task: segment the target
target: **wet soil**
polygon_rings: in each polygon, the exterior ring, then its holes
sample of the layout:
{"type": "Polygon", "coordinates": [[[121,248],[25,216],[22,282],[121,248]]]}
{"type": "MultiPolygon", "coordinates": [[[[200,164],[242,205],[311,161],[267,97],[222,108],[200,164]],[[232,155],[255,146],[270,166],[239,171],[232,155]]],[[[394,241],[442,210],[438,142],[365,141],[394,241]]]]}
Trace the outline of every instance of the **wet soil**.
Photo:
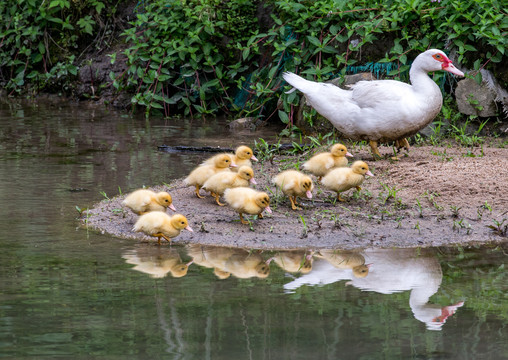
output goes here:
{"type": "MultiPolygon", "coordinates": [[[[356,158],[367,162],[375,177],[366,179],[360,192],[350,190],[342,195],[346,202],[338,202],[334,193],[315,183],[313,200],[301,199],[302,211],[292,211],[289,202],[269,181],[275,174],[309,158],[315,152],[291,156],[278,156],[272,161],[255,164],[256,189],[269,192],[273,214],[266,214],[262,220],[250,216],[251,225],[241,224],[237,213],[230,208],[217,206],[211,196],[198,200],[192,187],[186,187],[181,178],[166,186],[153,186],[154,191],[169,191],[178,213],[186,215],[195,232],[184,231],[172,241],[176,244],[198,243],[208,245],[269,249],[308,249],[331,248],[349,249],[371,247],[424,247],[497,242],[507,242],[506,227],[508,223],[508,148],[488,147],[470,149],[456,146],[430,146],[412,147],[408,156],[399,156],[400,161],[384,160],[374,161],[367,147],[348,147],[356,158]],[[489,228],[505,220],[499,231],[489,228]]],[[[155,243],[156,239],[131,231],[137,216],[121,206],[124,195],[96,204],[82,220],[85,226],[118,237],[155,243]]]]}

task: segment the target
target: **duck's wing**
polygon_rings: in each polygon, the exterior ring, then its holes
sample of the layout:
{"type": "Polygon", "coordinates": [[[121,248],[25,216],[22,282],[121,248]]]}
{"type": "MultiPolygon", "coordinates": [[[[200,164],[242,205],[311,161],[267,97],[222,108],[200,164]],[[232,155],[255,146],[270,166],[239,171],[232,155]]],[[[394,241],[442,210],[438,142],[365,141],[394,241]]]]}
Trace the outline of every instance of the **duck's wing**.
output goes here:
{"type": "Polygon", "coordinates": [[[388,108],[394,104],[401,102],[404,99],[411,95],[412,91],[413,91],[411,85],[399,81],[391,80],[380,80],[376,81],[361,81],[351,86],[352,90],[352,94],[351,101],[352,101],[361,108],[374,108],[379,107],[388,108]]]}

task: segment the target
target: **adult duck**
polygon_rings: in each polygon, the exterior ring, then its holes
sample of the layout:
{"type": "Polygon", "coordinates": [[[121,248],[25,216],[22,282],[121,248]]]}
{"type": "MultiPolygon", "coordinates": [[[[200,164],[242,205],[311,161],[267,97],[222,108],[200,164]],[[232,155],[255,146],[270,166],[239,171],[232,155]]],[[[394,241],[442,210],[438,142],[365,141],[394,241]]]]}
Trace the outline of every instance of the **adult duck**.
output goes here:
{"type": "Polygon", "coordinates": [[[379,142],[395,141],[397,148],[410,148],[406,138],[416,133],[430,123],[440,111],[442,104],[442,95],[439,87],[427,74],[428,72],[442,70],[461,76],[465,75],[453,65],[451,60],[441,51],[436,49],[430,49],[417,56],[412,65],[409,73],[411,85],[394,80],[361,81],[351,86],[351,90],[344,90],[332,84],[309,81],[293,73],[287,72],[283,74],[283,78],[291,85],[304,93],[308,101],[315,110],[329,120],[344,136],[353,140],[368,140],[374,157],[381,157],[377,146],[379,142]]]}

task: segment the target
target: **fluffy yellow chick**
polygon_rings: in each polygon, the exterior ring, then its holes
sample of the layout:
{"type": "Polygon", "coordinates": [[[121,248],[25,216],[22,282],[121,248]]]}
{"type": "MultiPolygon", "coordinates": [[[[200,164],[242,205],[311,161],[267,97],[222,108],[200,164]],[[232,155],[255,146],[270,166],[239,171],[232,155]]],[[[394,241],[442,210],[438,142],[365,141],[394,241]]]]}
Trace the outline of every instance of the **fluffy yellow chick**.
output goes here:
{"type": "Polygon", "coordinates": [[[339,269],[352,269],[353,275],[358,278],[363,278],[367,276],[369,272],[369,269],[372,264],[365,264],[365,260],[364,256],[356,252],[348,251],[343,251],[328,249],[321,249],[318,256],[327,260],[330,264],[339,269]]]}
{"type": "Polygon", "coordinates": [[[150,190],[146,189],[140,189],[131,193],[126,197],[122,203],[125,206],[131,209],[135,214],[141,215],[151,211],[161,211],[165,212],[168,207],[175,212],[176,210],[172,203],[172,198],[168,192],[162,192],[156,193],[150,190]]]}
{"type": "Polygon", "coordinates": [[[250,166],[241,166],[237,173],[231,172],[219,172],[212,176],[203,184],[202,188],[210,192],[215,199],[218,205],[222,206],[227,205],[220,202],[220,196],[223,195],[225,190],[229,188],[242,187],[248,187],[250,183],[257,184],[254,178],[254,172],[250,166]]]}
{"type": "Polygon", "coordinates": [[[368,165],[362,161],[355,161],[350,168],[337,168],[330,171],[327,175],[323,177],[321,183],[328,189],[337,192],[337,199],[340,201],[346,201],[340,197],[340,193],[354,187],[359,191],[361,189],[360,185],[364,182],[365,176],[374,176],[369,170],[368,165]]]}
{"type": "Polygon", "coordinates": [[[298,171],[294,170],[287,170],[280,173],[273,178],[272,181],[275,185],[281,189],[283,193],[289,197],[291,204],[292,210],[301,210],[297,203],[296,198],[305,196],[310,199],[312,198],[312,191],[314,187],[313,183],[310,177],[298,171]]]}
{"type": "Polygon", "coordinates": [[[226,154],[221,154],[213,157],[213,164],[204,164],[195,168],[189,175],[188,177],[184,179],[184,183],[189,186],[195,186],[195,193],[198,198],[204,198],[199,193],[200,189],[206,181],[213,175],[219,172],[225,171],[229,171],[229,167],[236,166],[232,161],[231,157],[226,154]]]}
{"type": "MultiPolygon", "coordinates": [[[[251,160],[254,161],[258,161],[258,159],[254,156],[251,148],[247,146],[240,146],[236,149],[234,154],[226,154],[231,157],[233,162],[238,166],[238,168],[233,168],[230,170],[235,171],[239,170],[239,167],[243,166],[252,166],[251,160]]],[[[213,163],[213,157],[206,160],[202,165],[209,165],[213,163]]]]}
{"type": "Polygon", "coordinates": [[[250,188],[245,187],[229,188],[225,190],[224,195],[226,202],[235,210],[239,213],[242,224],[248,224],[249,222],[244,220],[242,215],[243,213],[250,214],[257,214],[259,218],[263,218],[261,213],[265,210],[270,214],[272,211],[269,206],[270,202],[269,196],[264,192],[260,192],[250,188]]]}
{"type": "Polygon", "coordinates": [[[349,153],[344,145],[340,144],[335,144],[330,148],[330,152],[323,152],[311,157],[308,161],[303,164],[303,169],[309,172],[318,177],[318,181],[321,181],[321,178],[327,174],[331,169],[339,167],[346,167],[348,163],[347,156],[352,157],[353,155],[349,153]]]}
{"type": "Polygon", "coordinates": [[[286,271],[293,273],[299,272],[303,274],[309,273],[312,269],[313,258],[312,253],[309,254],[305,251],[297,250],[292,251],[279,251],[276,255],[269,259],[268,263],[273,260],[280,268],[286,271]]]}
{"type": "Polygon", "coordinates": [[[162,212],[149,212],[139,217],[133,228],[133,231],[138,232],[142,232],[149,236],[158,237],[158,244],[161,245],[161,238],[163,238],[171,243],[171,239],[179,235],[181,230],[185,229],[191,232],[193,232],[192,228],[188,224],[186,217],[180,214],[177,214],[170,216],[162,212]]]}

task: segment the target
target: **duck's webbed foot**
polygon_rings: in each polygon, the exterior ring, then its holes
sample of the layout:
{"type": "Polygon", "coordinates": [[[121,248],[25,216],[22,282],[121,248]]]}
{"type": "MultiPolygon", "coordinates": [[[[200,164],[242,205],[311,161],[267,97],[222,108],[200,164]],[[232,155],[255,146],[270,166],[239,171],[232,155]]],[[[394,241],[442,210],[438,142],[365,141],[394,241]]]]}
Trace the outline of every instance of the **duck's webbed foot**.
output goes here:
{"type": "Polygon", "coordinates": [[[403,147],[408,153],[410,146],[406,138],[402,138],[404,139],[396,140],[395,143],[395,145],[398,153],[403,147]]]}
{"type": "Polygon", "coordinates": [[[380,153],[378,148],[378,144],[377,141],[371,140],[370,139],[369,144],[371,148],[372,153],[374,157],[374,160],[382,159],[382,157],[380,153]]]}

